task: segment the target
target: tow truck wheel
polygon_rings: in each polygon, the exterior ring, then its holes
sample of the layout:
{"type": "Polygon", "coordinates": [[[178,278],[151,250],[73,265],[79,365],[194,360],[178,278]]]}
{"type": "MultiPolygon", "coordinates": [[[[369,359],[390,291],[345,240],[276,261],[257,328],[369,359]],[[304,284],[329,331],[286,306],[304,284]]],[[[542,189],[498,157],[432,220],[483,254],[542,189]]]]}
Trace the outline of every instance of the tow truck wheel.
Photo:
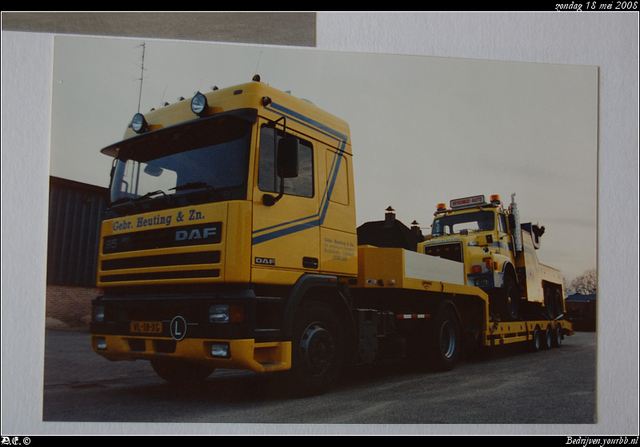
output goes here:
{"type": "Polygon", "coordinates": [[[554,303],[556,307],[556,316],[558,316],[562,315],[564,311],[563,307],[563,296],[560,288],[557,288],[555,292],[555,301],[554,303]]]}
{"type": "Polygon", "coordinates": [[[297,313],[293,328],[292,349],[292,367],[288,374],[292,380],[288,383],[293,385],[293,390],[296,394],[313,395],[325,392],[336,381],[342,370],[345,359],[345,340],[339,320],[329,306],[319,302],[308,302],[303,304],[297,313]]]}
{"type": "Polygon", "coordinates": [[[517,285],[514,279],[510,276],[505,276],[503,289],[495,291],[494,299],[498,299],[498,313],[502,316],[512,321],[518,319],[520,314],[519,305],[519,294],[517,285]]]}
{"type": "Polygon", "coordinates": [[[175,359],[167,358],[169,359],[152,359],[151,364],[155,372],[164,380],[171,383],[181,385],[185,385],[201,383],[211,375],[215,369],[214,367],[175,359]]]}
{"type": "Polygon", "coordinates": [[[544,285],[544,303],[545,309],[547,314],[550,319],[554,319],[557,315],[556,314],[557,305],[556,304],[556,298],[552,288],[550,285],[544,285]]]}

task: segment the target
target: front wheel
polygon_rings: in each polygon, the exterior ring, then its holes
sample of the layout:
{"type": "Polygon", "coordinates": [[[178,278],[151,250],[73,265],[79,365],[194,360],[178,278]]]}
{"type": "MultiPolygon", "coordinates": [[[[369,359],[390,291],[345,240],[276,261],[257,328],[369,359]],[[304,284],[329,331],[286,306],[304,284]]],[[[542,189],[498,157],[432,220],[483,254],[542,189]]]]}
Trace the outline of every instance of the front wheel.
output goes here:
{"type": "Polygon", "coordinates": [[[332,386],[339,376],[343,368],[345,360],[345,337],[338,318],[329,306],[319,302],[308,302],[303,304],[297,313],[293,328],[292,349],[292,367],[288,374],[292,379],[291,384],[295,393],[306,395],[312,395],[324,393],[332,386]]]}

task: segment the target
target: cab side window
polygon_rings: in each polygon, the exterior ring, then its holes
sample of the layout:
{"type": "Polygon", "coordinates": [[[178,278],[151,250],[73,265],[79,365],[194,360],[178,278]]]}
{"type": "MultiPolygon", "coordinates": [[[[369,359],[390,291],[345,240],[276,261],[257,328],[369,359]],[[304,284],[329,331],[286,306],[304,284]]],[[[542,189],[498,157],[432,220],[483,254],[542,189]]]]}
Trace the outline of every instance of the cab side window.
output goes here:
{"type": "MultiPolygon", "coordinates": [[[[276,153],[277,143],[282,137],[282,132],[280,129],[274,139],[275,128],[264,125],[261,129],[260,140],[259,163],[258,186],[261,191],[275,193],[279,193],[282,179],[277,175],[276,168],[276,153]]],[[[284,179],[284,193],[286,194],[304,197],[314,197],[314,188],[313,151],[311,143],[303,139],[299,139],[300,143],[299,148],[298,160],[299,168],[298,177],[292,178],[284,179]]]]}
{"type": "Polygon", "coordinates": [[[499,231],[505,233],[507,233],[508,232],[506,218],[504,214],[499,214],[499,231]]]}

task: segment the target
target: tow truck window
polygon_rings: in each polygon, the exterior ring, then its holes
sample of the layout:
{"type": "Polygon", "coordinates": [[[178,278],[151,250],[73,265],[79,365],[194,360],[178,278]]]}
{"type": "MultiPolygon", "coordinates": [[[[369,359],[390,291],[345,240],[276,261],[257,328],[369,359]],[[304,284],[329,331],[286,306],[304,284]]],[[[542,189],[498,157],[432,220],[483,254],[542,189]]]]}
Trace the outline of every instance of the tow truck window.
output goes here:
{"type": "Polygon", "coordinates": [[[432,236],[459,234],[462,230],[466,230],[475,232],[484,231],[493,231],[495,227],[495,213],[488,211],[479,211],[477,212],[450,215],[441,217],[434,220],[432,231],[432,236]]]}
{"type": "Polygon", "coordinates": [[[505,233],[507,233],[508,232],[507,228],[506,217],[504,214],[499,214],[499,231],[505,233]]]}
{"type": "MultiPolygon", "coordinates": [[[[258,185],[260,190],[266,192],[279,193],[281,180],[277,174],[275,168],[276,152],[274,148],[274,129],[270,127],[265,126],[261,127],[260,142],[259,171],[258,185]]],[[[306,197],[314,197],[313,158],[313,151],[311,143],[305,140],[300,139],[299,152],[298,156],[299,170],[298,177],[294,178],[284,179],[284,193],[297,196],[306,197]]],[[[281,138],[281,132],[278,133],[277,140],[281,138]]]]}

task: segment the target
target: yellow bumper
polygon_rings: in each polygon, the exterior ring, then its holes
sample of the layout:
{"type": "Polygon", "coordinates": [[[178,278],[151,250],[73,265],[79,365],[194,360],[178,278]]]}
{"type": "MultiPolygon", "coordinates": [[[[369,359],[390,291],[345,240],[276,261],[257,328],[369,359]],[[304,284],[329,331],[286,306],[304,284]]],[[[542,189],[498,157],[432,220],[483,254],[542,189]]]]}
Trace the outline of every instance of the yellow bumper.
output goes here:
{"type": "Polygon", "coordinates": [[[91,344],[95,352],[108,359],[114,361],[160,358],[177,358],[210,364],[217,368],[238,369],[248,370],[259,373],[291,369],[291,342],[275,342],[257,343],[252,339],[229,340],[186,339],[176,342],[166,338],[140,337],[91,334],[91,344]],[[211,346],[222,344],[228,344],[229,348],[228,358],[212,357],[211,352],[211,346]]]}

